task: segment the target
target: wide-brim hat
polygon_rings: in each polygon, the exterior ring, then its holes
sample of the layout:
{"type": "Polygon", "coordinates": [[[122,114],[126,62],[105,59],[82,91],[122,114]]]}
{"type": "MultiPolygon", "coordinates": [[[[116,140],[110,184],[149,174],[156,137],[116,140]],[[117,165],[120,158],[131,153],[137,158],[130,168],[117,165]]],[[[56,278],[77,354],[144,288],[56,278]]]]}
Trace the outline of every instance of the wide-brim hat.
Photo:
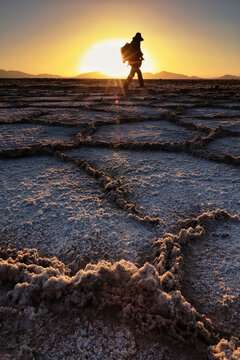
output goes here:
{"type": "Polygon", "coordinates": [[[141,33],[137,32],[133,39],[135,39],[135,38],[141,41],[145,41],[144,40],[141,35],[141,33]]]}

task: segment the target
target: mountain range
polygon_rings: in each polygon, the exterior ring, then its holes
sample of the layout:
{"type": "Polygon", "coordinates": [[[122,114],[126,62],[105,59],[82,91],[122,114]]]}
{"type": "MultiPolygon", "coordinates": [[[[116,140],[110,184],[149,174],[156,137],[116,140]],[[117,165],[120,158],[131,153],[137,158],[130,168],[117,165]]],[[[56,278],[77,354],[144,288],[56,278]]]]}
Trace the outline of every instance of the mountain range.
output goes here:
{"type": "MultiPolygon", "coordinates": [[[[38,74],[36,75],[18,71],[11,70],[7,71],[0,68],[0,78],[65,78],[59,75],[45,74],[38,74]]],[[[191,80],[192,79],[204,79],[199,77],[194,76],[190,76],[164,71],[162,71],[154,74],[150,72],[143,73],[144,79],[187,79],[191,80]]],[[[70,78],[83,79],[107,79],[110,77],[100,72],[97,71],[93,72],[89,72],[81,74],[70,78]]],[[[230,75],[229,74],[219,77],[213,78],[211,79],[230,80],[235,79],[240,81],[240,76],[230,75]]]]}
{"type": "Polygon", "coordinates": [[[58,75],[44,74],[38,74],[36,75],[23,72],[19,71],[11,70],[7,71],[2,69],[0,69],[0,78],[61,78],[63,77],[58,75]]]}

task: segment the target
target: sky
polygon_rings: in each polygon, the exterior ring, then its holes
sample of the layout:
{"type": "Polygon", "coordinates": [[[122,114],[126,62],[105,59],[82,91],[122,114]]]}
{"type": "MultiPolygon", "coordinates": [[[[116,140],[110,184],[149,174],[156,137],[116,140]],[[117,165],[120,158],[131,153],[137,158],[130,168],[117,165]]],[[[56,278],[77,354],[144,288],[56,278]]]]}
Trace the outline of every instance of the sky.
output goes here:
{"type": "Polygon", "coordinates": [[[220,76],[225,74],[240,75],[240,23],[239,19],[240,9],[240,0],[95,0],[0,0],[0,68],[7,70],[17,70],[35,74],[43,73],[56,74],[64,76],[74,76],[82,72],[93,70],[105,70],[97,68],[101,56],[105,53],[105,59],[114,63],[116,56],[121,60],[120,52],[111,59],[111,48],[105,44],[124,45],[125,41],[130,41],[136,32],[141,32],[144,39],[142,43],[142,49],[145,56],[144,71],[159,72],[164,70],[176,73],[206,77],[220,76]],[[92,61],[92,69],[85,64],[92,61]]]}

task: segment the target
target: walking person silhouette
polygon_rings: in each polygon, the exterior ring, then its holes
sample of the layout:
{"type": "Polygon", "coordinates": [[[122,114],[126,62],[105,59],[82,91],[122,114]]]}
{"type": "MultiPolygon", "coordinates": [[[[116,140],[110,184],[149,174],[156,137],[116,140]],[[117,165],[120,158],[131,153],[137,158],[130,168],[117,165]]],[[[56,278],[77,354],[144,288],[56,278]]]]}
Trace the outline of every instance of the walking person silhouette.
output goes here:
{"type": "Polygon", "coordinates": [[[138,32],[133,38],[130,44],[127,43],[121,50],[122,51],[123,58],[123,62],[128,61],[128,63],[131,67],[131,70],[129,75],[125,81],[123,87],[126,91],[132,80],[135,75],[136,72],[138,76],[139,86],[144,88],[144,84],[141,70],[140,69],[143,59],[144,61],[142,50],[141,52],[140,44],[144,39],[142,38],[141,33],[138,32]],[[126,46],[126,54],[123,54],[124,50],[123,50],[126,46]]]}

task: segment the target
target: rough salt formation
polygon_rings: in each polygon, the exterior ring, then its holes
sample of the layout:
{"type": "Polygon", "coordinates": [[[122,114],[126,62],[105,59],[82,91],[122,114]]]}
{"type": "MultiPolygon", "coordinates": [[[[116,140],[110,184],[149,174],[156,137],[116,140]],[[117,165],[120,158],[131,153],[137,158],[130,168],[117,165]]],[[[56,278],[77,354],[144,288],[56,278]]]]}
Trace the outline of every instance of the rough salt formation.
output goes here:
{"type": "Polygon", "coordinates": [[[239,168],[240,164],[238,140],[240,136],[239,119],[240,83],[232,81],[146,81],[147,88],[138,90],[134,81],[127,97],[123,94],[120,81],[90,80],[5,80],[0,82],[0,124],[2,137],[0,153],[1,178],[0,245],[0,357],[4,359],[30,360],[67,359],[193,360],[210,359],[235,360],[240,358],[239,341],[239,259],[239,168]]]}
{"type": "Polygon", "coordinates": [[[240,344],[238,339],[233,337],[231,337],[229,341],[225,339],[223,339],[215,346],[211,346],[210,349],[210,359],[216,360],[215,359],[223,360],[227,359],[236,360],[240,359],[240,344]]]}
{"type": "Polygon", "coordinates": [[[17,308],[22,311],[29,306],[38,308],[49,307],[52,301],[59,301],[59,311],[69,311],[74,307],[80,309],[90,304],[101,309],[107,306],[116,306],[120,308],[124,316],[137,322],[138,326],[143,332],[156,329],[162,332],[167,330],[172,336],[182,339],[186,338],[191,341],[196,341],[197,338],[202,338],[208,343],[212,343],[216,337],[210,321],[204,315],[200,315],[182,296],[179,290],[165,292],[163,288],[171,289],[172,277],[168,278],[167,274],[159,276],[155,268],[147,262],[142,268],[137,268],[134,264],[122,260],[114,264],[102,261],[96,265],[88,264],[84,269],[80,270],[72,277],[68,275],[69,271],[63,264],[53,259],[53,266],[49,266],[51,259],[39,258],[38,253],[31,251],[18,252],[9,250],[2,250],[2,259],[0,263],[0,271],[1,285],[6,286],[11,282],[11,288],[2,297],[2,305],[7,306],[17,304],[17,308]]]}

